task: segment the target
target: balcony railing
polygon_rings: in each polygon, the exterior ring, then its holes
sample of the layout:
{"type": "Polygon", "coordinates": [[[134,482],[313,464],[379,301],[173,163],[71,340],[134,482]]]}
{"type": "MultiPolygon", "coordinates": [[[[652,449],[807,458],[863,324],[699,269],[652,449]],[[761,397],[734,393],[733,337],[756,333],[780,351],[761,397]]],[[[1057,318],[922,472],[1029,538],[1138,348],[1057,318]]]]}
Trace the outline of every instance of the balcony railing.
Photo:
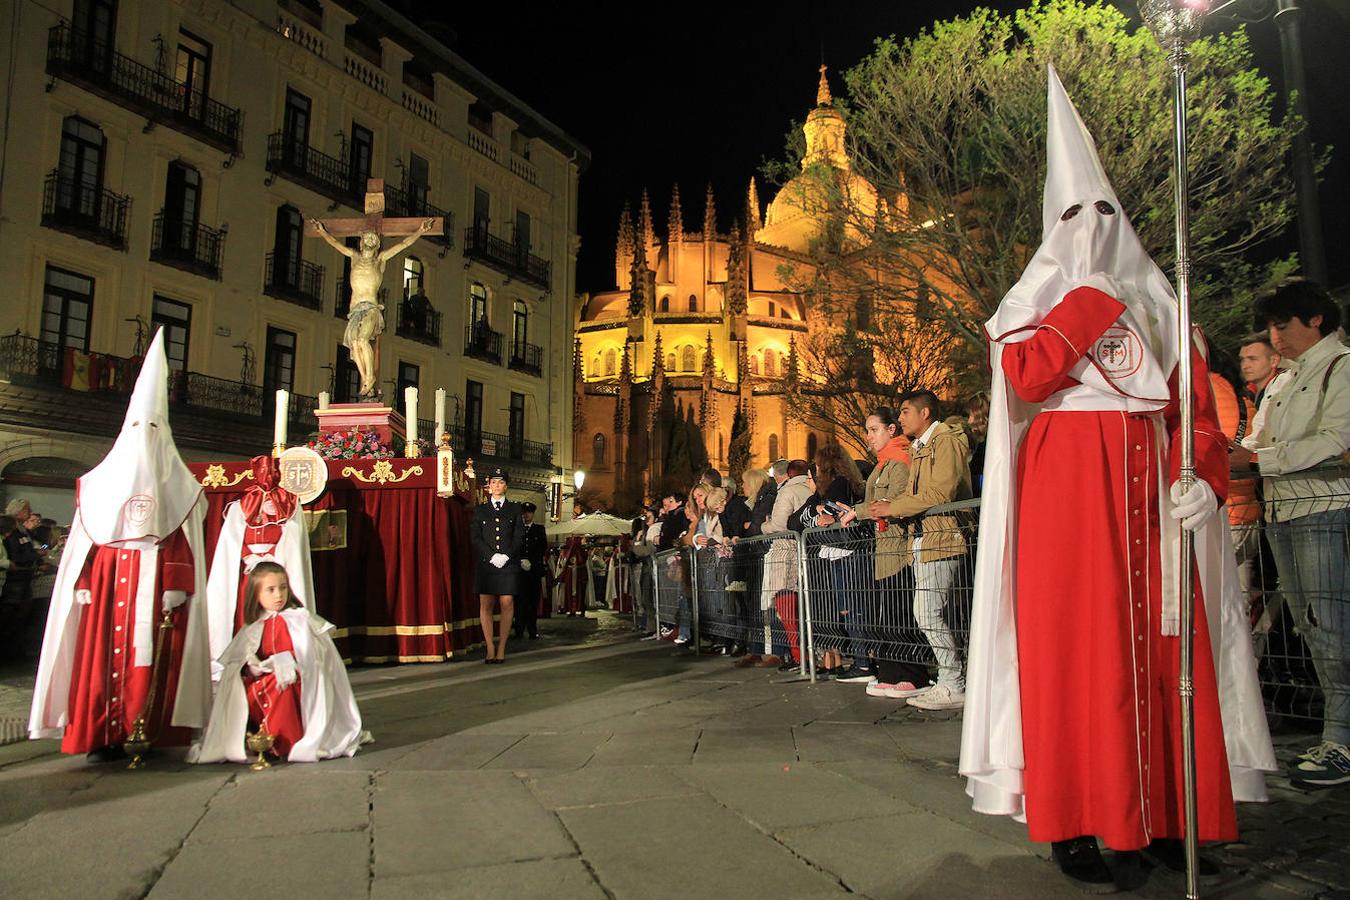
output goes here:
{"type": "Polygon", "coordinates": [[[446,427],[451,436],[451,444],[456,454],[475,458],[476,462],[483,459],[500,459],[542,467],[552,467],[552,444],[525,440],[523,436],[495,433],[458,425],[451,425],[446,427]]]}
{"type": "Polygon", "coordinates": [[[282,131],[269,135],[266,169],[338,202],[357,209],[363,208],[363,196],[366,185],[364,179],[354,178],[346,161],[323,153],[304,143],[292,139],[282,131]]]}
{"type": "Polygon", "coordinates": [[[221,278],[221,264],[226,231],[184,221],[162,210],[154,217],[150,260],[217,280],[221,278]]]}
{"type": "Polygon", "coordinates": [[[49,29],[47,73],[68,81],[146,117],[151,122],[164,124],[231,154],[239,153],[242,128],[242,112],[210,98],[198,87],[184,83],[115,51],[106,39],[73,29],[69,22],[63,22],[49,29]]]}
{"type": "MultiPolygon", "coordinates": [[[[135,385],[141,361],[99,353],[85,353],[21,334],[0,336],[0,379],[19,384],[68,390],[74,395],[110,395],[116,397],[116,407],[121,410],[135,385]]],[[[273,394],[262,387],[213,377],[190,371],[174,371],[171,377],[169,399],[171,408],[184,408],[208,414],[220,414],[236,422],[240,417],[257,420],[248,424],[271,428],[273,394]]],[[[293,393],[288,417],[297,434],[307,434],[315,428],[313,413],[318,398],[293,393]]]]}
{"type": "Polygon", "coordinates": [[[530,253],[527,248],[490,234],[486,228],[480,226],[467,228],[465,234],[464,253],[466,260],[478,260],[499,271],[547,289],[550,285],[550,262],[530,253]]]}
{"type": "Polygon", "coordinates": [[[466,326],[464,355],[497,364],[501,363],[502,334],[493,330],[484,324],[466,326]]]}
{"type": "Polygon", "coordinates": [[[308,308],[318,310],[322,305],[322,289],[324,274],[324,267],[308,261],[283,257],[278,259],[274,251],[266,254],[265,276],[263,292],[270,296],[308,308]]]}
{"type": "Polygon", "coordinates": [[[45,179],[42,225],[71,233],[88,240],[118,249],[126,249],[127,228],[131,201],[129,197],[78,180],[54,169],[45,179]]]}
{"type": "MultiPolygon", "coordinates": [[[[347,278],[339,277],[336,281],[336,293],[335,314],[336,318],[347,318],[350,311],[351,297],[351,290],[347,278]]],[[[388,288],[380,288],[377,294],[377,302],[382,306],[387,307],[388,288]]]]}
{"type": "Polygon", "coordinates": [[[542,347],[524,342],[513,342],[508,363],[509,368],[537,376],[542,375],[542,347]]]}
{"type": "Polygon", "coordinates": [[[441,345],[441,334],[442,314],[433,308],[428,298],[424,295],[414,295],[401,301],[398,305],[396,335],[438,347],[441,345]]]}
{"type": "Polygon", "coordinates": [[[392,217],[409,217],[414,218],[443,217],[445,227],[442,235],[426,235],[424,239],[448,248],[453,247],[454,221],[453,213],[428,203],[418,190],[409,191],[402,188],[386,185],[385,190],[385,215],[392,217]]]}

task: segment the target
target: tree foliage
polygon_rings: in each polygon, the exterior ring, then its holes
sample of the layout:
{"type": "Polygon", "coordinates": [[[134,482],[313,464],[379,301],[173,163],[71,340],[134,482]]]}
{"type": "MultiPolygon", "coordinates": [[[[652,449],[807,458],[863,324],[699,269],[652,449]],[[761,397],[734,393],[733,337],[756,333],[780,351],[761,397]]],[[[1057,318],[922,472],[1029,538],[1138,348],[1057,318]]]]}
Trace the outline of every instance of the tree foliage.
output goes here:
{"type": "MultiPolygon", "coordinates": [[[[849,207],[848,192],[824,190],[840,204],[834,213],[867,238],[865,250],[833,254],[823,240],[814,278],[834,281],[838,298],[848,280],[890,287],[875,291],[877,319],[898,326],[912,310],[942,322],[955,340],[952,359],[959,375],[984,354],[982,327],[1040,242],[1042,193],[1045,176],[1046,65],[1053,63],[1095,140],[1108,175],[1147,250],[1166,272],[1174,262],[1171,90],[1168,64],[1151,35],[1112,6],[1078,0],[1041,0],[1009,16],[980,8],[965,17],[937,23],[915,37],[879,39],[873,52],[845,75],[848,152],[855,172],[873,184],[890,209],[880,216],[849,207]]],[[[1294,196],[1285,160],[1302,123],[1290,114],[1279,115],[1270,82],[1254,68],[1246,34],[1240,30],[1200,40],[1192,48],[1189,113],[1191,192],[1192,293],[1195,318],[1224,349],[1246,328],[1251,295],[1295,268],[1293,259],[1260,259],[1262,245],[1290,224],[1294,196]]],[[[796,172],[801,140],[793,135],[787,151],[794,163],[767,164],[766,174],[777,180],[796,172]]]]}

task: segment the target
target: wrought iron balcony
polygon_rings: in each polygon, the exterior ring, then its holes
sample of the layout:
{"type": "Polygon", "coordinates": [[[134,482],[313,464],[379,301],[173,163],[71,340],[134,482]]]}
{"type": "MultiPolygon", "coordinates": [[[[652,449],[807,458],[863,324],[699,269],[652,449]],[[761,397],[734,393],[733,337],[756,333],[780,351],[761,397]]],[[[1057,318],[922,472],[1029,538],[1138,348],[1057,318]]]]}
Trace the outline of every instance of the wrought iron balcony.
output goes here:
{"type": "Polygon", "coordinates": [[[221,279],[221,264],[226,233],[223,229],[213,229],[204,225],[184,222],[177,216],[162,210],[154,217],[150,260],[217,280],[221,279]]]}
{"type": "Polygon", "coordinates": [[[441,334],[442,314],[433,308],[430,301],[424,294],[417,294],[402,300],[398,305],[396,335],[438,347],[441,345],[441,334]]]}
{"type": "MultiPolygon", "coordinates": [[[[338,318],[346,319],[350,310],[351,298],[351,291],[348,281],[345,277],[339,277],[336,281],[336,292],[335,315],[338,318]]],[[[387,307],[388,288],[380,288],[377,295],[377,302],[382,306],[387,307]]]]}
{"type": "Polygon", "coordinates": [[[277,258],[275,252],[268,252],[266,256],[265,277],[263,292],[270,296],[308,308],[318,310],[322,305],[322,284],[324,276],[324,267],[301,259],[277,258]]]}
{"type": "Polygon", "coordinates": [[[528,252],[527,248],[490,234],[486,228],[479,226],[466,229],[464,241],[464,255],[467,260],[478,260],[498,271],[546,289],[550,287],[550,275],[551,267],[549,262],[528,252]]]}
{"type": "MultiPolygon", "coordinates": [[[[17,333],[0,337],[0,381],[31,387],[40,387],[82,398],[78,403],[45,401],[39,408],[50,412],[49,420],[29,424],[47,425],[75,410],[83,423],[100,422],[114,435],[121,422],[127,398],[134,387],[142,361],[96,352],[87,353],[17,333]]],[[[227,380],[188,371],[172,372],[169,395],[170,409],[193,412],[212,419],[222,419],[252,431],[222,431],[219,422],[201,431],[203,436],[212,447],[232,436],[256,446],[270,434],[272,393],[260,386],[227,380]]],[[[295,434],[307,434],[315,429],[313,414],[318,398],[292,393],[289,418],[295,434]]],[[[179,423],[175,423],[175,437],[180,436],[179,423]]]]}
{"type": "Polygon", "coordinates": [[[131,201],[129,197],[78,180],[54,169],[45,179],[42,225],[121,250],[125,250],[128,221],[131,201]]]}
{"type": "Polygon", "coordinates": [[[496,433],[459,425],[448,425],[446,430],[451,434],[451,445],[457,455],[471,457],[478,461],[505,460],[549,469],[553,463],[553,444],[526,440],[522,436],[496,433]]]}
{"type": "Polygon", "coordinates": [[[508,363],[509,368],[539,377],[542,373],[542,347],[524,342],[513,342],[508,363]]]}
{"type": "Polygon", "coordinates": [[[354,178],[346,161],[323,153],[303,143],[291,139],[284,133],[279,131],[269,135],[266,168],[268,172],[282,176],[336,202],[358,209],[363,209],[363,195],[366,187],[364,179],[354,178]]]}
{"type": "Polygon", "coordinates": [[[420,192],[386,185],[385,190],[385,215],[392,217],[444,217],[444,232],[440,235],[426,235],[424,239],[449,249],[453,247],[454,219],[453,212],[441,209],[425,201],[425,197],[419,196],[420,192]]]}
{"type": "Polygon", "coordinates": [[[164,124],[230,154],[239,153],[242,129],[242,112],[209,97],[198,87],[187,84],[117,52],[108,41],[98,36],[74,30],[69,22],[62,22],[49,30],[46,72],[50,75],[61,78],[146,117],[149,122],[164,124]]]}
{"type": "Polygon", "coordinates": [[[466,326],[464,355],[496,364],[501,364],[502,334],[493,330],[484,323],[466,326]]]}

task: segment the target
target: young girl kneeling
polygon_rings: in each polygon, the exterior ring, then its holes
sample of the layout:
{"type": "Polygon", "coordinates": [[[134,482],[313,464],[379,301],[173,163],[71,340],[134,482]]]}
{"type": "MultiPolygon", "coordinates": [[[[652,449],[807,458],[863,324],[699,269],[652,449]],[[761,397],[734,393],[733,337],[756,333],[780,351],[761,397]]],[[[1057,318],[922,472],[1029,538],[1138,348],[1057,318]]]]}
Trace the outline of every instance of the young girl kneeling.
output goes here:
{"type": "Polygon", "coordinates": [[[189,753],[189,762],[249,761],[245,741],[246,732],[263,731],[273,736],[272,754],[298,763],[352,755],[370,735],[362,730],[362,722],[345,669],[330,636],[335,626],[301,606],[290,594],[286,570],[275,562],[261,561],[249,575],[243,627],[213,665],[213,674],[219,681],[210,720],[200,741],[189,753]]]}

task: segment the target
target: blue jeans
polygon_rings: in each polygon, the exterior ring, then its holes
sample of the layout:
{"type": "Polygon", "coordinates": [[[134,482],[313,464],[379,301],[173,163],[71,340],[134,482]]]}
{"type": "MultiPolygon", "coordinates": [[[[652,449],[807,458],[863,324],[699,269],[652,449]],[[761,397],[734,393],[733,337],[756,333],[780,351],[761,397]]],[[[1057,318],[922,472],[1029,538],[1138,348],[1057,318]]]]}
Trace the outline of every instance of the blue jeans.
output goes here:
{"type": "Polygon", "coordinates": [[[1267,524],[1266,535],[1275,559],[1280,589],[1299,632],[1310,650],[1314,668],[1325,699],[1323,739],[1342,744],[1350,743],[1350,587],[1347,583],[1347,557],[1350,553],[1350,508],[1305,515],[1288,521],[1267,524]]]}

